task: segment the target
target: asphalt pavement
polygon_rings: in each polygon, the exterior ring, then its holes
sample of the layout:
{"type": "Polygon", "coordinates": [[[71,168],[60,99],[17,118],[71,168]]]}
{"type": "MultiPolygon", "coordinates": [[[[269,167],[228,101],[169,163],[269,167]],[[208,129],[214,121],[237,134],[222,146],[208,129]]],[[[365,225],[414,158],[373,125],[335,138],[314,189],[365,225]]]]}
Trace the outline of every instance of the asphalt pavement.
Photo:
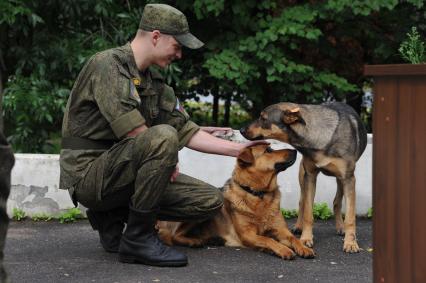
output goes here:
{"type": "MultiPolygon", "coordinates": [[[[358,242],[362,250],[357,254],[347,254],[342,251],[343,237],[336,235],[333,220],[315,222],[314,236],[316,259],[303,259],[298,257],[294,260],[286,261],[270,254],[249,249],[241,249],[212,246],[197,249],[193,248],[177,247],[189,256],[189,266],[177,268],[152,267],[138,264],[125,264],[118,262],[117,255],[104,252],[99,243],[97,232],[92,230],[86,219],[70,224],[61,224],[55,221],[45,222],[35,222],[28,220],[20,222],[11,222],[7,238],[5,253],[5,265],[12,281],[16,283],[23,282],[121,282],[183,282],[187,283],[198,282],[328,282],[372,282],[372,221],[365,219],[357,219],[358,242]]],[[[289,225],[295,222],[291,219],[289,225]]]]}

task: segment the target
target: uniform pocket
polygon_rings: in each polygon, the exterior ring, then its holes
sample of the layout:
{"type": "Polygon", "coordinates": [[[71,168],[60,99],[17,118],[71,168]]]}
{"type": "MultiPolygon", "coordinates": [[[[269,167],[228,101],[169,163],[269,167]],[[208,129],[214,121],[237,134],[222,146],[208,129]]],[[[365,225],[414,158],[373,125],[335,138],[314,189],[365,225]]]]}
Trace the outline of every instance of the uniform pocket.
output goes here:
{"type": "Polygon", "coordinates": [[[113,146],[108,152],[104,161],[105,163],[105,172],[103,178],[103,188],[102,196],[111,192],[116,188],[122,187],[134,182],[136,174],[133,162],[133,146],[134,138],[126,138],[113,146]]]}
{"type": "Polygon", "coordinates": [[[156,119],[159,113],[158,100],[158,93],[152,88],[148,88],[144,90],[139,92],[140,94],[141,101],[140,106],[140,110],[142,114],[148,122],[148,126],[151,126],[154,119],[156,119]]]}

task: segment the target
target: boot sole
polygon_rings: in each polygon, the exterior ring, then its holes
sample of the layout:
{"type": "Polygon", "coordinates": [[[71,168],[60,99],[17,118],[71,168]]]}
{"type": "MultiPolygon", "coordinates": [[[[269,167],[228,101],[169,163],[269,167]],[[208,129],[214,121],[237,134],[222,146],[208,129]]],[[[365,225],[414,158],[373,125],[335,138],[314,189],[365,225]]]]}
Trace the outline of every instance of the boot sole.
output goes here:
{"type": "Polygon", "coordinates": [[[186,261],[172,261],[154,262],[137,258],[133,256],[129,256],[119,255],[119,261],[123,263],[128,263],[132,264],[139,263],[147,265],[165,267],[180,267],[185,266],[189,263],[186,261]]]}

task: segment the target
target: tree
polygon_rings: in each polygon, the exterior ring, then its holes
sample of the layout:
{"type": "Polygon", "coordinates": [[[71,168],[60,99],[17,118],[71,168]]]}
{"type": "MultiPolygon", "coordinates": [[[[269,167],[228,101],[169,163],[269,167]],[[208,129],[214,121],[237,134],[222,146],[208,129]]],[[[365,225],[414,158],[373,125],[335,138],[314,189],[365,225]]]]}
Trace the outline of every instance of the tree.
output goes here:
{"type": "Polygon", "coordinates": [[[63,113],[70,90],[79,71],[88,57],[101,50],[125,43],[136,30],[143,6],[138,5],[137,1],[93,1],[78,0],[72,1],[46,0],[25,1],[21,0],[0,0],[0,47],[6,67],[3,78],[5,85],[4,109],[8,139],[18,152],[44,152],[55,151],[48,139],[56,138],[61,127],[63,113]]]}
{"type": "MultiPolygon", "coordinates": [[[[192,32],[206,43],[204,50],[184,50],[184,58],[163,72],[182,99],[213,93],[218,98],[237,101],[255,117],[266,106],[279,101],[311,102],[316,103],[331,99],[347,101],[359,111],[361,92],[363,81],[362,68],[365,63],[392,63],[402,61],[397,54],[399,44],[412,25],[417,26],[420,33],[425,33],[425,9],[422,1],[374,0],[370,1],[352,0],[307,1],[285,0],[246,1],[228,0],[163,1],[177,7],[187,15],[192,32]]],[[[77,0],[71,1],[49,0],[0,0],[0,49],[5,67],[3,72],[5,128],[9,140],[17,152],[49,152],[54,151],[49,140],[57,138],[66,101],[75,79],[88,57],[101,50],[120,45],[131,39],[137,28],[145,2],[133,0],[77,0]]]]}
{"type": "Polygon", "coordinates": [[[208,78],[209,84],[218,86],[224,93],[233,94],[256,116],[265,106],[281,101],[288,101],[317,103],[329,100],[345,100],[359,110],[363,77],[362,72],[364,63],[401,61],[395,54],[401,39],[410,26],[422,23],[424,12],[423,1],[408,1],[401,3],[395,0],[389,1],[351,1],[345,0],[323,1],[254,1],[195,0],[193,5],[185,1],[176,1],[176,5],[193,16],[191,20],[199,22],[197,31],[207,43],[207,50],[199,61],[189,59],[185,61],[186,66],[204,66],[203,70],[196,69],[188,74],[200,77],[200,85],[205,86],[204,79],[208,78]],[[243,103],[249,100],[253,105],[243,103]]]}

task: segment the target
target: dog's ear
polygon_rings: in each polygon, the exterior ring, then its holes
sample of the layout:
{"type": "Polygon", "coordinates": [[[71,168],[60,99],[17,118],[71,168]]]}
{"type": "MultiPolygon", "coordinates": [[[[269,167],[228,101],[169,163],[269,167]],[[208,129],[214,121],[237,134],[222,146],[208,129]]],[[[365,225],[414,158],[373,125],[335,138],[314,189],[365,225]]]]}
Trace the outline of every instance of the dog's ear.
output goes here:
{"type": "Polygon", "coordinates": [[[285,124],[292,124],[296,122],[300,122],[304,123],[304,121],[301,116],[300,111],[301,110],[297,107],[290,110],[284,110],[283,114],[282,119],[285,124]]]}
{"type": "Polygon", "coordinates": [[[244,148],[244,150],[238,155],[237,159],[240,166],[245,167],[249,166],[254,163],[254,157],[250,148],[244,148]]]}

